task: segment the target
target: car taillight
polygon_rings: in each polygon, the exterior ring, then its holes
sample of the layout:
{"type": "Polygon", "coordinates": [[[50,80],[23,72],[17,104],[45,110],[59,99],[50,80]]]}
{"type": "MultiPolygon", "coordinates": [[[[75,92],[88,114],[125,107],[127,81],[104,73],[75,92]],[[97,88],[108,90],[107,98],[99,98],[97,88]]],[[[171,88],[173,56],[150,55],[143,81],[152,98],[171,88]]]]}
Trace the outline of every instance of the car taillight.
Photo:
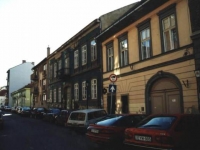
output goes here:
{"type": "Polygon", "coordinates": [[[156,141],[162,144],[172,144],[173,142],[171,137],[167,136],[156,136],[155,139],[156,141]]]}
{"type": "Polygon", "coordinates": [[[125,137],[126,139],[130,139],[133,138],[133,134],[129,132],[125,132],[125,137]]]}

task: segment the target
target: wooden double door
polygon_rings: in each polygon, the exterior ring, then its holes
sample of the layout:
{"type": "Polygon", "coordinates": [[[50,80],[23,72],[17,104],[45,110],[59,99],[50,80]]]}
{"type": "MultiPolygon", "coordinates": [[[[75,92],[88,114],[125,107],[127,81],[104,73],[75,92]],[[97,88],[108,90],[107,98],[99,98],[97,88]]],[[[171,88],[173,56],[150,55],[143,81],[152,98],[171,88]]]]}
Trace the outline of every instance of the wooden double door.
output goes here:
{"type": "Polygon", "coordinates": [[[174,81],[170,79],[159,79],[154,85],[151,91],[151,112],[152,114],[159,113],[171,113],[169,114],[176,113],[180,113],[181,111],[180,93],[179,90],[176,85],[174,81]]]}

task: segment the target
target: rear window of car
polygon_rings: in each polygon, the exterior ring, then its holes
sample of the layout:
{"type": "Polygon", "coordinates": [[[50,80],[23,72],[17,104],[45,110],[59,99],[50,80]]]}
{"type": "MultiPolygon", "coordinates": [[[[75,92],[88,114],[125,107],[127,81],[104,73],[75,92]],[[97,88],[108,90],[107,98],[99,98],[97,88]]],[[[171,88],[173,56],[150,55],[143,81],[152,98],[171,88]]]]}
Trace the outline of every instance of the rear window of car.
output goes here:
{"type": "Polygon", "coordinates": [[[37,108],[38,111],[43,111],[45,109],[43,108],[37,108]]]}
{"type": "Polygon", "coordinates": [[[159,117],[154,117],[149,119],[149,118],[146,119],[141,122],[140,123],[138,126],[138,128],[147,128],[162,129],[160,130],[165,129],[169,129],[172,125],[173,123],[176,119],[176,117],[170,116],[157,116],[159,117]]]}
{"type": "Polygon", "coordinates": [[[106,119],[105,120],[97,122],[96,124],[98,125],[107,126],[111,126],[116,124],[117,120],[118,120],[123,116],[113,116],[109,119],[104,118],[106,119]]]}
{"type": "Polygon", "coordinates": [[[71,120],[84,121],[85,119],[86,114],[84,113],[77,112],[73,112],[73,114],[72,112],[69,119],[71,120]]]}
{"type": "Polygon", "coordinates": [[[90,120],[102,117],[106,116],[108,114],[104,111],[106,110],[99,110],[101,111],[96,111],[88,113],[88,120],[90,120]]]}
{"type": "Polygon", "coordinates": [[[30,110],[30,107],[24,107],[23,110],[30,110]]]}
{"type": "Polygon", "coordinates": [[[52,113],[59,113],[61,111],[58,109],[52,109],[52,113]]]}

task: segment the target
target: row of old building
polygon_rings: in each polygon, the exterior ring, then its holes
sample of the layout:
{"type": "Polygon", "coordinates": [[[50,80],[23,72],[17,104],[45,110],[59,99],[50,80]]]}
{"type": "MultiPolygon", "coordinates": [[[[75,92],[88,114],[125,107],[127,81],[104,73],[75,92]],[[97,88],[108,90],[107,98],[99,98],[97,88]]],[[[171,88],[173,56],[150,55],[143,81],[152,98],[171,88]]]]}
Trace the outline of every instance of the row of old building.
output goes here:
{"type": "MultiPolygon", "coordinates": [[[[200,36],[200,3],[196,0],[142,0],[106,14],[94,20],[57,49],[51,53],[49,46],[47,49],[47,57],[32,68],[29,104],[34,107],[44,106],[45,107],[56,107],[68,109],[79,108],[79,109],[90,108],[104,108],[110,113],[189,113],[198,112],[200,104],[199,95],[199,88],[200,82],[199,78],[200,36]]],[[[19,96],[23,105],[27,99],[25,95],[15,91],[10,93],[9,102],[19,105],[19,96]]],[[[8,80],[8,87],[11,82],[8,80]]]]}

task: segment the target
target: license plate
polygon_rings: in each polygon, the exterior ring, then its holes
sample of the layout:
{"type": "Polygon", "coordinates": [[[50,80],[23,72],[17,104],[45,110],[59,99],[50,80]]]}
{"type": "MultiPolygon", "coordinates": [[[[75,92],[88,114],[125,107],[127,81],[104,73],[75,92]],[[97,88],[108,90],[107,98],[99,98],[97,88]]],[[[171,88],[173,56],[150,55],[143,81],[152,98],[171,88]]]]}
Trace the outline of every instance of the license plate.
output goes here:
{"type": "Polygon", "coordinates": [[[93,129],[91,129],[91,132],[95,133],[99,133],[99,130],[93,129]]]}
{"type": "Polygon", "coordinates": [[[145,136],[143,136],[135,135],[135,140],[142,141],[152,142],[151,141],[151,137],[145,136]]]}

